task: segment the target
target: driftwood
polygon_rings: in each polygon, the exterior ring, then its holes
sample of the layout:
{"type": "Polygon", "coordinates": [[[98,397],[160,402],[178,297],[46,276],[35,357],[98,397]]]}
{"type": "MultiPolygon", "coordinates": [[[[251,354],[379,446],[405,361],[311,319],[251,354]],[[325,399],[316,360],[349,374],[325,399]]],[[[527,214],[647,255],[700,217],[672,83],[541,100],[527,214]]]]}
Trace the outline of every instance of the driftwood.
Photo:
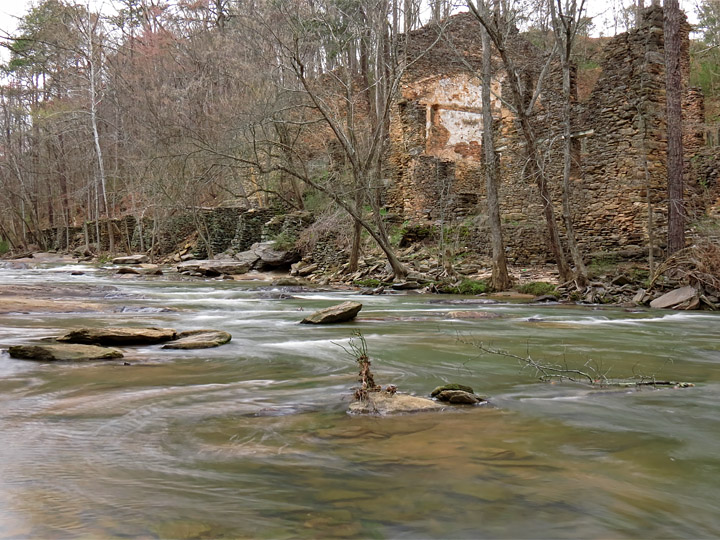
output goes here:
{"type": "Polygon", "coordinates": [[[632,378],[620,379],[608,378],[609,369],[604,371],[598,366],[593,365],[593,361],[589,360],[583,364],[582,368],[573,368],[565,365],[545,363],[533,358],[528,354],[524,357],[504,351],[490,348],[481,343],[473,342],[472,345],[483,352],[517,360],[521,365],[523,369],[528,368],[534,370],[539,379],[544,382],[557,381],[566,381],[585,384],[589,386],[605,388],[613,387],[620,388],[646,387],[665,388],[683,388],[694,387],[694,383],[664,380],[657,380],[654,375],[647,376],[641,375],[636,375],[632,378]]]}

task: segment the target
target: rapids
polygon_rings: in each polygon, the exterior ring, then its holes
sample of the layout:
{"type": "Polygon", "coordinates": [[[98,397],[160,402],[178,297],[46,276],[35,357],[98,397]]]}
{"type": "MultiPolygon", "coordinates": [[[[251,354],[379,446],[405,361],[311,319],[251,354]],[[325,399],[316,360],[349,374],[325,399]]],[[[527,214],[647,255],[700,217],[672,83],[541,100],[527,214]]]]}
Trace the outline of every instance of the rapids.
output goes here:
{"type": "Polygon", "coordinates": [[[0,347],[57,335],[69,328],[87,325],[135,325],[228,330],[233,336],[231,343],[215,349],[183,351],[144,347],[127,351],[122,361],[56,365],[17,360],[0,353],[0,538],[136,537],[173,538],[707,538],[720,536],[720,314],[571,306],[441,304],[442,297],[409,294],[361,297],[352,292],[289,292],[285,299],[265,283],[210,280],[122,279],[92,267],[42,265],[24,269],[0,268],[1,285],[108,286],[101,299],[108,313],[0,313],[0,347]],[[354,361],[341,349],[356,330],[366,337],[377,382],[397,384],[401,391],[425,395],[442,382],[461,382],[488,396],[495,406],[385,418],[347,416],[345,412],[356,377],[354,361]],[[696,383],[692,389],[590,389],[580,384],[545,384],[512,359],[480,352],[473,341],[524,356],[581,366],[588,362],[615,378],[641,374],[696,383]],[[303,313],[346,300],[361,301],[365,306],[354,323],[317,327],[299,326],[303,313]],[[447,312],[460,310],[489,311],[502,316],[490,319],[448,319],[447,312]]]}

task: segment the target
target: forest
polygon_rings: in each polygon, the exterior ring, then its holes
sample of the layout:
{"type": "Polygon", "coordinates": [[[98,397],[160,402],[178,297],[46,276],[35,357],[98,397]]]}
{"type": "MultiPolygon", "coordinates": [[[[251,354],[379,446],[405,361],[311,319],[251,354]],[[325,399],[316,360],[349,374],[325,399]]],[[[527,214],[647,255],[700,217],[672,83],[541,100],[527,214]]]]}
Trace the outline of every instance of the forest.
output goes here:
{"type": "MultiPolygon", "coordinates": [[[[238,0],[119,1],[110,14],[94,12],[83,4],[60,0],[43,0],[26,12],[16,34],[2,37],[9,55],[0,89],[0,251],[11,254],[52,249],[75,250],[95,257],[142,251],[162,258],[193,243],[206,259],[218,255],[208,217],[211,208],[235,208],[272,217],[297,215],[302,227],[274,230],[269,239],[312,262],[318,238],[330,237],[349,274],[357,272],[363,253],[382,253],[390,277],[403,281],[412,270],[401,250],[418,237],[430,244],[437,275],[454,277],[457,261],[474,250],[490,270],[490,288],[506,290],[512,281],[507,265],[554,263],[559,281],[585,287],[594,255],[609,250],[639,254],[650,276],[672,256],[714,285],[718,263],[717,222],[716,104],[720,3],[704,0],[698,7],[699,24],[691,31],[676,0],[634,4],[614,16],[629,37],[635,27],[662,28],[661,60],[640,65],[640,96],[660,88],[658,95],[630,105],[628,145],[639,156],[619,173],[587,171],[597,157],[598,128],[592,125],[592,85],[599,79],[604,47],[615,38],[593,38],[584,0],[475,1],[457,4],[444,0],[313,0],[290,2],[238,0]],[[632,226],[624,239],[604,240],[618,225],[624,194],[609,191],[599,213],[586,211],[597,193],[583,187],[593,173],[595,185],[610,177],[639,179],[632,195],[632,226]],[[449,80],[424,76],[434,70],[469,81],[441,108],[412,97],[412,84],[434,84],[434,92],[449,80]],[[418,171],[428,165],[440,180],[413,209],[423,188],[418,171]],[[424,132],[418,145],[405,119],[410,102],[424,132]],[[470,127],[451,134],[442,121],[470,127]],[[540,244],[518,246],[534,233],[540,244]],[[513,225],[534,222],[532,234],[513,225]],[[180,234],[175,227],[181,215],[187,225],[180,234]],[[690,102],[696,109],[688,128],[690,102]]],[[[602,157],[609,162],[623,154],[623,142],[602,157]]]]}

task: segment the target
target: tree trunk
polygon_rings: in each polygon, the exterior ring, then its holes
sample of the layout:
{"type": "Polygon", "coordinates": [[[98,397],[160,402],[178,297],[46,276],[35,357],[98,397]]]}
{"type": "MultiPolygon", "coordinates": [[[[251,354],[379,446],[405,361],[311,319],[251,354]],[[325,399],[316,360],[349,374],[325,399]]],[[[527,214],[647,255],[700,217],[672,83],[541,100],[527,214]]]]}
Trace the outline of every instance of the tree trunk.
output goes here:
{"type": "Polygon", "coordinates": [[[571,183],[572,161],[572,112],[571,107],[573,100],[571,81],[571,54],[577,27],[584,5],[582,0],[579,9],[575,2],[566,3],[564,9],[561,0],[552,0],[550,4],[553,27],[557,45],[560,51],[562,68],[562,85],[563,99],[562,103],[563,131],[563,165],[562,198],[563,219],[565,224],[568,246],[575,269],[574,275],[577,288],[584,288],[587,284],[587,272],[582,255],[578,246],[572,216],[572,187],[571,183]],[[558,4],[556,12],[554,1],[558,4]]]}
{"type": "Polygon", "coordinates": [[[550,196],[545,173],[540,164],[540,157],[535,134],[530,121],[530,111],[523,92],[524,85],[520,82],[514,63],[511,59],[505,47],[506,42],[504,35],[495,23],[490,18],[484,6],[479,7],[483,12],[478,11],[478,7],[468,0],[468,5],[486,30],[500,56],[507,75],[507,80],[512,96],[512,101],[523,138],[524,138],[530,176],[537,185],[546,223],[549,248],[555,260],[561,280],[566,281],[572,277],[561,243],[553,206],[550,196]]]}
{"type": "Polygon", "coordinates": [[[482,79],[482,94],[483,128],[482,140],[484,152],[488,215],[491,235],[493,259],[492,264],[491,286],[493,290],[500,291],[506,290],[510,284],[503,238],[499,202],[499,182],[498,167],[494,144],[494,123],[492,113],[491,91],[492,75],[492,67],[491,63],[492,55],[490,40],[484,27],[481,34],[483,56],[482,79]]]}
{"type": "Polygon", "coordinates": [[[685,214],[683,204],[683,152],[682,129],[682,90],[681,49],[682,45],[680,36],[682,17],[679,6],[678,0],[664,0],[664,23],[666,82],[667,118],[667,137],[668,141],[667,156],[668,196],[668,255],[685,248],[685,214]]]}
{"type": "MultiPolygon", "coordinates": [[[[108,239],[108,247],[111,254],[115,252],[114,241],[114,234],[110,220],[111,216],[107,196],[106,176],[103,156],[99,136],[97,117],[97,110],[96,71],[94,55],[93,31],[88,27],[88,46],[89,82],[90,104],[90,113],[95,151],[98,169],[98,191],[100,192],[98,198],[102,200],[105,217],[108,221],[107,225],[108,239]]],[[[98,250],[101,250],[101,245],[98,227],[98,250]]],[[[98,211],[97,219],[99,224],[100,212],[98,211]]]]}

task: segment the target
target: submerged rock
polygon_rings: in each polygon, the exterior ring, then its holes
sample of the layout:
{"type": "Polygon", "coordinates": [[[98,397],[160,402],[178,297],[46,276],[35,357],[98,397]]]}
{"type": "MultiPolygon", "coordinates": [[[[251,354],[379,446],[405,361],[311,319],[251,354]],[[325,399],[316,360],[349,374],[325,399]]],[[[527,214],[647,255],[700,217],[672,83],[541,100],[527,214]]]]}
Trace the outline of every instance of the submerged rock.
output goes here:
{"type": "Polygon", "coordinates": [[[172,340],[177,337],[175,329],[149,327],[143,328],[119,327],[108,327],[106,328],[83,328],[74,330],[58,338],[59,342],[73,343],[107,345],[141,345],[154,344],[172,340]]]}
{"type": "Polygon", "coordinates": [[[437,411],[443,409],[443,405],[431,399],[404,394],[384,392],[369,392],[366,399],[355,401],[349,405],[348,413],[353,414],[375,414],[384,416],[393,414],[432,411],[437,411]]]}
{"type": "Polygon", "coordinates": [[[452,311],[447,313],[447,318],[454,319],[492,319],[499,318],[502,316],[497,313],[481,311],[452,311]]]}
{"type": "Polygon", "coordinates": [[[177,334],[177,339],[162,346],[163,349],[199,349],[216,347],[228,343],[231,339],[231,334],[223,331],[206,329],[194,330],[181,332],[177,334]]]}
{"type": "Polygon", "coordinates": [[[8,351],[11,357],[21,359],[41,361],[74,361],[107,360],[121,358],[123,357],[122,352],[117,349],[92,345],[74,344],[42,344],[40,345],[23,345],[11,346],[8,351]]]}
{"type": "Polygon", "coordinates": [[[346,322],[355,318],[363,306],[361,303],[348,301],[343,303],[320,310],[310,315],[301,321],[301,324],[324,324],[346,322]]]}

